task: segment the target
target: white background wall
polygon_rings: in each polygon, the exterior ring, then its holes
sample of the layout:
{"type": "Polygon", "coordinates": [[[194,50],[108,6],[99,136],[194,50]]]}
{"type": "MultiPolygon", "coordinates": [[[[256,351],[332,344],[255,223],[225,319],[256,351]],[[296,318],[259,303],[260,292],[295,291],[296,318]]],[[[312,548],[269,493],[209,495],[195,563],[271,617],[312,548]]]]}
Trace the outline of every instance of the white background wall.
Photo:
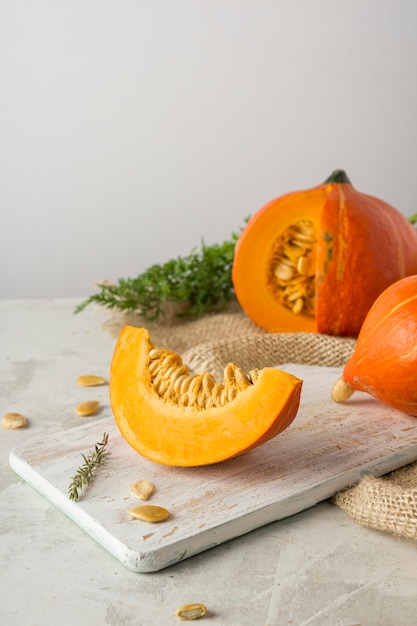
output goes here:
{"type": "Polygon", "coordinates": [[[279,194],[320,184],[335,168],[344,168],[357,189],[385,199],[407,215],[417,211],[416,174],[417,154],[417,1],[411,0],[0,0],[0,209],[1,213],[0,298],[83,296],[95,292],[90,283],[101,278],[134,277],[149,266],[189,252],[203,237],[206,243],[221,242],[242,225],[245,217],[279,194]]]}

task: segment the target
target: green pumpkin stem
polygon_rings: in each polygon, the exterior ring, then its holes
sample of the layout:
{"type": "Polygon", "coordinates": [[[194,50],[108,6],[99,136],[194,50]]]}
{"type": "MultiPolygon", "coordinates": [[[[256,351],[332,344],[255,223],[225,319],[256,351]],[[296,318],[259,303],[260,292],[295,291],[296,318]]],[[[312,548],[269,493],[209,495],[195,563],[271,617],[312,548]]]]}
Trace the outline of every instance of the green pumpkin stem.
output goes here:
{"type": "Polygon", "coordinates": [[[331,184],[335,183],[342,184],[351,184],[351,182],[347,176],[344,170],[338,169],[337,169],[333,171],[333,172],[324,182],[324,184],[331,184]]]}

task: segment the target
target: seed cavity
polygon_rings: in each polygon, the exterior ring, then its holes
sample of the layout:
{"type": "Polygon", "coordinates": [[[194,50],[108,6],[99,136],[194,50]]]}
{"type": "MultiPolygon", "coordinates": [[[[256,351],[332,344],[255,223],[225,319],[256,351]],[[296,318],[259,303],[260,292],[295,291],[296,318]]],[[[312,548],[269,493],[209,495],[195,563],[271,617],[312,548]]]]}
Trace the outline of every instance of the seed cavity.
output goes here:
{"type": "Polygon", "coordinates": [[[150,523],[157,523],[161,522],[165,520],[169,517],[169,511],[165,508],[159,506],[151,505],[140,505],[142,506],[134,507],[127,510],[129,514],[136,519],[150,523]]]}
{"type": "Polygon", "coordinates": [[[2,422],[4,428],[8,430],[16,430],[26,426],[27,422],[26,418],[22,414],[13,412],[9,412],[4,415],[2,422]]]}
{"type": "Polygon", "coordinates": [[[100,406],[100,402],[96,400],[92,401],[87,401],[82,403],[78,405],[76,409],[77,413],[81,416],[89,416],[93,414],[97,411],[100,406]]]}
{"type": "Polygon", "coordinates": [[[224,381],[218,382],[208,371],[201,374],[191,374],[178,354],[162,349],[151,347],[149,354],[149,370],[152,384],[156,393],[167,402],[182,407],[191,407],[203,410],[223,406],[235,399],[237,395],[253,385],[259,376],[259,369],[252,370],[246,375],[240,367],[230,363],[224,368],[224,381]]]}
{"type": "Polygon", "coordinates": [[[189,621],[197,619],[202,617],[207,614],[207,609],[205,605],[200,603],[190,603],[182,606],[177,609],[176,614],[177,618],[183,621],[189,621]]]}
{"type": "Polygon", "coordinates": [[[154,493],[155,487],[153,483],[147,480],[141,479],[131,485],[130,489],[130,493],[141,500],[145,501],[154,493]]]}
{"type": "Polygon", "coordinates": [[[275,242],[272,250],[267,280],[269,286],[279,303],[290,310],[296,315],[303,314],[310,316],[315,316],[315,261],[317,238],[315,227],[311,220],[300,220],[285,230],[275,242]]]}
{"type": "Polygon", "coordinates": [[[77,383],[81,386],[87,387],[94,386],[104,385],[107,382],[103,377],[95,375],[82,375],[77,378],[77,383]]]}

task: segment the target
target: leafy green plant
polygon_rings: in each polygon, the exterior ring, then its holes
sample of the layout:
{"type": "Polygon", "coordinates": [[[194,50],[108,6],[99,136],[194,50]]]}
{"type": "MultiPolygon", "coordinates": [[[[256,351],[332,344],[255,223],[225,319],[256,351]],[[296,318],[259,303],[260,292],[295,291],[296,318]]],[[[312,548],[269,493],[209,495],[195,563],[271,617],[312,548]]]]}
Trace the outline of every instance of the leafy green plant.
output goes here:
{"type": "Polygon", "coordinates": [[[241,232],[231,234],[230,239],[220,244],[207,245],[202,241],[200,249],[193,249],[189,255],[170,260],[162,264],[154,264],[135,278],[121,278],[115,284],[104,281],[98,284],[99,293],[92,295],[75,309],[76,314],[93,302],[111,309],[115,308],[127,312],[137,312],[150,321],[158,319],[163,313],[163,302],[184,302],[186,306],[183,315],[199,316],[214,308],[224,308],[233,296],[232,269],[235,246],[241,232]]]}
{"type": "MultiPolygon", "coordinates": [[[[162,264],[154,264],[135,278],[121,278],[115,283],[104,281],[96,284],[100,291],[92,295],[75,308],[75,313],[83,311],[88,305],[95,303],[110,309],[117,309],[127,312],[139,312],[146,320],[153,321],[159,319],[164,313],[163,302],[184,302],[183,316],[201,316],[209,310],[224,308],[234,295],[232,276],[232,269],[236,242],[242,229],[221,244],[207,246],[202,240],[200,249],[193,249],[189,255],[172,259],[162,264]]],[[[407,219],[417,228],[417,212],[407,219]]]]}

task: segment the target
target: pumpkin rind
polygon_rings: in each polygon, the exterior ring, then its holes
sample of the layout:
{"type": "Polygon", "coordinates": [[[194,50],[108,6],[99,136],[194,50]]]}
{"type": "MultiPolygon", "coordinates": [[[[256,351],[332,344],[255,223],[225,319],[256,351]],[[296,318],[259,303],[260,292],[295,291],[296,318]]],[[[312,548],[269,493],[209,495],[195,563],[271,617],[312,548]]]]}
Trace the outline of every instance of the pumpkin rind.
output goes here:
{"type": "Polygon", "coordinates": [[[121,434],[133,449],[143,456],[161,464],[176,466],[195,466],[216,463],[238,455],[255,447],[274,437],[290,425],[298,412],[302,381],[290,374],[273,368],[261,369],[255,382],[237,394],[236,398],[223,405],[200,410],[192,406],[179,406],[161,397],[152,384],[149,366],[149,353],[153,346],[148,332],[144,329],[125,326],[122,330],[113,355],[110,377],[110,396],[113,413],[121,434]]]}
{"type": "Polygon", "coordinates": [[[359,192],[352,186],[343,172],[338,171],[323,184],[308,190],[294,192],[277,198],[258,211],[249,221],[237,242],[232,275],[236,296],[242,307],[253,321],[270,332],[287,331],[317,332],[325,334],[343,336],[357,336],[368,311],[379,294],[395,281],[417,272],[417,231],[403,215],[392,206],[372,196],[359,192]],[[290,225],[307,218],[315,224],[317,231],[316,264],[316,317],[295,314],[281,305],[274,296],[267,279],[270,251],[280,234],[290,225]]]}
{"type": "Polygon", "coordinates": [[[343,379],[352,389],[366,392],[385,404],[401,411],[417,417],[417,276],[410,276],[394,283],[379,296],[369,311],[358,337],[354,353],[344,368],[343,379]]]}

